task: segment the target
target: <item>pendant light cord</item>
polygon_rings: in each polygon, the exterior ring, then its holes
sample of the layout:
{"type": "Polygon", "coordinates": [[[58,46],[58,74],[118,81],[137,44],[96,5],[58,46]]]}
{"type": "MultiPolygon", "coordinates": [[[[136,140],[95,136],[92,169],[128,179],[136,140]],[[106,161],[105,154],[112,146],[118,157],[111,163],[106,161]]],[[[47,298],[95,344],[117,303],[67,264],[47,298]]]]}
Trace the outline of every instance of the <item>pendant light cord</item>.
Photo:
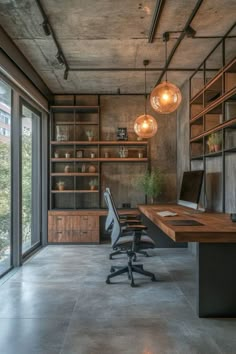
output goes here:
{"type": "MultiPolygon", "coordinates": [[[[165,40],[165,65],[167,68],[167,40],[165,40]]],[[[165,73],[166,80],[167,82],[167,69],[165,73]]]]}
{"type": "Polygon", "coordinates": [[[147,101],[146,86],[146,63],[145,66],[145,115],[146,117],[147,105],[147,101]]]}

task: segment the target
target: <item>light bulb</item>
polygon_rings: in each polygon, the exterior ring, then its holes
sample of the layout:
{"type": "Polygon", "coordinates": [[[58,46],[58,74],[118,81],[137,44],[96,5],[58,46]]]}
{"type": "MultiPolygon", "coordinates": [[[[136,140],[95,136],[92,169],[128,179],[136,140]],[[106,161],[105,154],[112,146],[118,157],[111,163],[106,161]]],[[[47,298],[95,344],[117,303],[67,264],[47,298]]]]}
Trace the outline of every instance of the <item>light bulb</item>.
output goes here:
{"type": "Polygon", "coordinates": [[[144,114],[136,118],[134,125],[134,130],[136,134],[140,137],[145,138],[150,138],[156,134],[158,127],[157,123],[154,117],[147,115],[144,114]]]}
{"type": "Polygon", "coordinates": [[[150,98],[150,102],[154,110],[162,114],[166,114],[174,112],[178,107],[181,103],[182,97],[181,93],[178,87],[173,84],[169,82],[165,81],[154,88],[151,94],[150,98]]]}

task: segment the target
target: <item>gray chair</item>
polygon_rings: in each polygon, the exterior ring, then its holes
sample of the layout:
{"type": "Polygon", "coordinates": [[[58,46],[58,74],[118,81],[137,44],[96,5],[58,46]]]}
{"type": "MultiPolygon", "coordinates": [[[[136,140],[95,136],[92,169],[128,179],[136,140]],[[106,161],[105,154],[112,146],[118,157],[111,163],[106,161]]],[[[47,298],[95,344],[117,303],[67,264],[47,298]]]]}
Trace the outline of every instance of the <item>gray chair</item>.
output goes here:
{"type": "MultiPolygon", "coordinates": [[[[141,222],[140,220],[141,218],[139,213],[135,214],[129,214],[127,213],[122,215],[118,214],[114,199],[110,190],[107,186],[106,191],[110,197],[114,207],[118,216],[119,220],[123,227],[128,226],[126,225],[140,224],[141,222]]],[[[108,213],[105,224],[105,230],[107,231],[111,231],[113,223],[113,214],[112,210],[110,210],[105,198],[104,198],[108,209],[108,213]]],[[[120,247],[116,247],[112,253],[110,253],[109,257],[111,260],[113,256],[124,253],[126,253],[118,248],[120,247]]],[[[136,249],[136,253],[138,253],[144,255],[147,257],[150,255],[144,250],[139,248],[139,244],[137,242],[136,249]]],[[[149,248],[154,248],[155,246],[154,242],[151,242],[149,248]]],[[[145,227],[142,232],[143,236],[147,234],[145,230],[146,228],[145,227]]],[[[124,236],[128,235],[125,233],[129,232],[128,233],[131,231],[124,231],[123,236],[124,236]]]]}
{"type": "Polygon", "coordinates": [[[113,221],[113,224],[111,232],[111,240],[112,248],[114,249],[118,248],[122,251],[126,253],[128,257],[128,261],[127,265],[123,267],[117,266],[111,266],[111,273],[107,276],[106,283],[110,285],[110,279],[125,273],[127,273],[129,278],[131,282],[130,284],[133,288],[135,285],[133,276],[133,272],[135,272],[147,276],[151,277],[152,282],[156,280],[154,274],[143,269],[143,264],[133,264],[133,261],[136,256],[136,249],[137,247],[145,249],[146,248],[154,247],[155,245],[152,239],[146,235],[142,235],[142,231],[147,228],[143,225],[130,225],[122,226],[120,221],[119,216],[113,204],[110,194],[106,191],[104,193],[104,197],[113,221]]]}

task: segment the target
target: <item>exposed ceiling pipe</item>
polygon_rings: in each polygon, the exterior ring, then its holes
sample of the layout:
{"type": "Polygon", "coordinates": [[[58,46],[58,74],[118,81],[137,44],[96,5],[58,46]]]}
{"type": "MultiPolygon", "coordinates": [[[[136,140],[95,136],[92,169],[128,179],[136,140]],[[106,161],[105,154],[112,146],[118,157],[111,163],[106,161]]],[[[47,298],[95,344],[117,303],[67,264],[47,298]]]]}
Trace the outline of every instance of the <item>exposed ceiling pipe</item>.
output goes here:
{"type": "Polygon", "coordinates": [[[165,0],[158,0],[156,1],[156,5],[155,7],[153,16],[151,26],[149,32],[148,39],[148,43],[152,43],[155,36],[161,15],[163,9],[165,4],[165,0]]]}
{"type": "Polygon", "coordinates": [[[186,23],[183,30],[180,35],[175,44],[170,54],[167,59],[165,66],[158,80],[155,85],[156,86],[160,83],[167,70],[174,55],[177,49],[184,38],[186,33],[186,32],[191,24],[200,7],[203,2],[203,0],[198,0],[195,6],[186,23]]]}

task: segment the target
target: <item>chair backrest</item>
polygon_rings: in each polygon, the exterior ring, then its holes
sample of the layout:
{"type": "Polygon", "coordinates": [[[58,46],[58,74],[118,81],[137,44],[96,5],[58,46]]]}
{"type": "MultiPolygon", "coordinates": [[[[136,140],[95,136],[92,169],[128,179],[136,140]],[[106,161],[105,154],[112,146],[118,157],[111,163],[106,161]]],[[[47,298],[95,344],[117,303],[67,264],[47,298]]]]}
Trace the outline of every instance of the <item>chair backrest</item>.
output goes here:
{"type": "MultiPolygon", "coordinates": [[[[108,231],[111,229],[113,222],[113,214],[111,210],[110,210],[106,200],[105,195],[104,198],[108,209],[108,213],[105,224],[105,230],[108,231]]],[[[112,202],[114,211],[117,217],[118,220],[119,218],[119,217],[115,203],[114,199],[110,190],[111,189],[107,187],[106,190],[107,193],[109,194],[111,201],[112,202]]]]}
{"type": "Polygon", "coordinates": [[[111,233],[111,239],[112,247],[116,247],[115,246],[121,234],[121,227],[118,214],[112,200],[109,192],[105,191],[104,194],[104,198],[106,203],[108,207],[108,215],[109,213],[111,220],[112,218],[112,223],[113,225],[111,233]]]}

